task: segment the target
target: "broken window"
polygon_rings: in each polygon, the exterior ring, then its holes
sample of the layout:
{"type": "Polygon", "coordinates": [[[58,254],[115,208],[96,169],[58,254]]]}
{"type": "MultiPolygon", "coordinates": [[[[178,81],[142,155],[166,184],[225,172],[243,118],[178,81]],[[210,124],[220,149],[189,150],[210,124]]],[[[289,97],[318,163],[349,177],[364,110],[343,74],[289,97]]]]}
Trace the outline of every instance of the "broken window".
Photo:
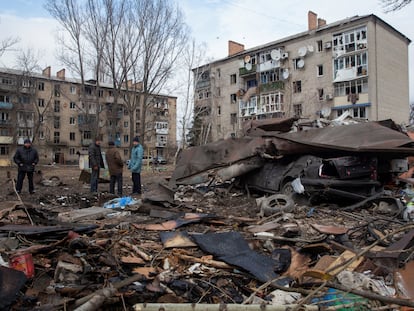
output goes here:
{"type": "Polygon", "coordinates": [[[237,81],[236,74],[232,74],[230,77],[230,84],[236,84],[237,81]]]}
{"type": "Polygon", "coordinates": [[[237,114],[235,113],[231,113],[230,116],[230,124],[232,124],[232,125],[237,123],[237,114]]]}
{"type": "Polygon", "coordinates": [[[322,40],[318,40],[317,42],[317,46],[318,52],[324,51],[323,50],[323,41],[322,40]]]}
{"type": "Polygon", "coordinates": [[[323,65],[318,65],[317,68],[317,76],[323,76],[323,65]]]}
{"type": "Polygon", "coordinates": [[[231,104],[236,104],[237,100],[237,95],[235,94],[231,94],[230,96],[231,104]]]}
{"type": "Polygon", "coordinates": [[[322,87],[321,89],[319,89],[317,90],[318,94],[319,101],[320,100],[324,100],[324,91],[322,87]]]}
{"type": "Polygon", "coordinates": [[[294,116],[297,116],[298,117],[302,115],[302,104],[294,104],[293,107],[294,116]]]}
{"type": "Polygon", "coordinates": [[[301,81],[299,79],[298,81],[294,81],[293,84],[293,92],[296,93],[301,93],[302,89],[301,81]]]}

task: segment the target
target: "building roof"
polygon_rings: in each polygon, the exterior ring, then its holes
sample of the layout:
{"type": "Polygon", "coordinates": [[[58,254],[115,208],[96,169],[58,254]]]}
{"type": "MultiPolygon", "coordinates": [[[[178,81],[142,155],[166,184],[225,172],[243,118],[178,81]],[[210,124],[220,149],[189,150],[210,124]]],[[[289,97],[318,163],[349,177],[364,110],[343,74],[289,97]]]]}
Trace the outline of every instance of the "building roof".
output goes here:
{"type": "MultiPolygon", "coordinates": [[[[81,79],[71,78],[66,77],[63,79],[56,76],[51,76],[49,77],[38,72],[30,72],[30,76],[36,78],[55,81],[71,83],[76,84],[81,84],[81,79]]],[[[20,75],[25,74],[23,70],[16,69],[3,67],[0,67],[0,73],[2,73],[14,75],[20,75]]],[[[105,88],[113,89],[113,84],[109,83],[101,82],[99,84],[100,87],[105,88]]],[[[93,86],[96,85],[95,80],[89,79],[91,80],[85,80],[85,84],[93,86]]],[[[158,94],[151,94],[154,95],[172,98],[177,98],[177,96],[173,96],[160,93],[156,93],[158,94]]]]}
{"type": "MultiPolygon", "coordinates": [[[[377,16],[373,14],[368,14],[370,15],[357,16],[350,17],[334,22],[321,26],[316,29],[309,30],[280,39],[273,41],[248,49],[242,51],[234,54],[214,61],[208,64],[213,64],[222,62],[232,58],[236,58],[243,55],[258,51],[277,45],[281,45],[289,41],[293,40],[310,35],[315,33],[320,32],[334,28],[339,26],[343,26],[347,24],[353,23],[364,20],[373,19],[378,22],[382,23],[385,27],[390,29],[403,39],[407,41],[408,45],[412,41],[406,36],[389,24],[377,16]]],[[[205,65],[197,67],[199,68],[205,66],[205,65]]]]}

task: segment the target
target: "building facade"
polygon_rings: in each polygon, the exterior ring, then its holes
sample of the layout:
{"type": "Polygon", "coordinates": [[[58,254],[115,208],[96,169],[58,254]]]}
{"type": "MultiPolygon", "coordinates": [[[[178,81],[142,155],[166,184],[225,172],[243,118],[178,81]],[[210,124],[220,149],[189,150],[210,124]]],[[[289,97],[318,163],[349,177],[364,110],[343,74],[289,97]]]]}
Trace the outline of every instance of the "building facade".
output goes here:
{"type": "Polygon", "coordinates": [[[242,44],[229,41],[229,56],[192,70],[195,77],[195,115],[202,119],[200,132],[204,142],[241,135],[243,121],[254,119],[282,118],[296,116],[310,121],[321,117],[333,119],[347,112],[353,117],[372,120],[392,119],[398,123],[409,123],[409,96],[408,45],[412,41],[375,15],[357,16],[329,24],[311,11],[308,14],[308,31],[246,50],[242,44]]]}
{"type": "Polygon", "coordinates": [[[90,80],[85,82],[83,96],[80,96],[82,87],[80,80],[66,78],[64,68],[51,77],[51,70],[49,66],[40,74],[27,73],[10,69],[0,69],[0,165],[11,165],[16,147],[22,144],[25,138],[30,138],[38,150],[41,163],[58,163],[65,164],[78,162],[79,154],[85,153],[96,135],[102,136],[103,151],[109,141],[114,141],[116,146],[120,148],[124,159],[129,159],[130,147],[133,136],[144,137],[145,153],[154,156],[162,156],[168,159],[170,154],[175,153],[176,143],[176,97],[157,94],[149,96],[147,108],[143,109],[143,96],[136,89],[123,87],[115,100],[115,90],[111,85],[90,80]],[[145,120],[145,132],[141,133],[143,119],[141,115],[145,111],[146,115],[145,120]],[[131,119],[135,124],[131,129],[131,119]],[[130,117],[131,112],[135,115],[130,117]],[[131,101],[136,100],[136,104],[131,101]]]}

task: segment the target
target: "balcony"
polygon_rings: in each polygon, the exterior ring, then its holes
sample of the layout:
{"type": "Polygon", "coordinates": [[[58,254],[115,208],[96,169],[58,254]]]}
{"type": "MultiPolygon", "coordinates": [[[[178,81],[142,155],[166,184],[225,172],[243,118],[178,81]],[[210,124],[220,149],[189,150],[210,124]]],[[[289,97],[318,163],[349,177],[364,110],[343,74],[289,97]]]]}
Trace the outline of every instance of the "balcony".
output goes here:
{"type": "Polygon", "coordinates": [[[263,92],[282,90],[284,89],[284,82],[282,81],[275,81],[275,82],[264,84],[262,84],[259,86],[261,94],[263,92]]]}
{"type": "Polygon", "coordinates": [[[197,81],[196,86],[196,90],[198,89],[210,87],[210,80],[199,80],[201,81],[197,81]]]}
{"type": "Polygon", "coordinates": [[[9,102],[4,102],[0,101],[0,109],[10,110],[13,109],[13,104],[9,102]]]}
{"type": "Polygon", "coordinates": [[[156,134],[163,135],[168,135],[168,128],[164,128],[160,129],[156,129],[156,134]]]}
{"type": "Polygon", "coordinates": [[[155,147],[160,148],[165,148],[167,146],[167,142],[161,142],[157,141],[155,144],[155,147]]]}
{"type": "Polygon", "coordinates": [[[239,76],[244,76],[251,75],[256,73],[256,64],[253,64],[251,67],[251,69],[248,69],[244,67],[239,68],[239,76]]]}
{"type": "Polygon", "coordinates": [[[84,146],[88,146],[92,143],[92,139],[82,139],[81,141],[81,145],[84,146]]]}
{"type": "Polygon", "coordinates": [[[68,146],[68,142],[60,140],[47,140],[47,144],[53,146],[68,146]]]}
{"type": "Polygon", "coordinates": [[[13,144],[13,136],[0,136],[0,144],[13,144]]]}
{"type": "Polygon", "coordinates": [[[7,127],[12,126],[12,121],[10,120],[0,119],[0,127],[7,127]]]}

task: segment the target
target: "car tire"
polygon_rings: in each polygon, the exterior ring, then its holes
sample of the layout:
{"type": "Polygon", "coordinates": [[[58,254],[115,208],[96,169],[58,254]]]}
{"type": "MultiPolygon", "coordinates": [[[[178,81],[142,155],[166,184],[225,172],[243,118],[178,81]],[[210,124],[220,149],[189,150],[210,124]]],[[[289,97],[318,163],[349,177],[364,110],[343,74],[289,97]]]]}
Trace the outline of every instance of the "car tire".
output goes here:
{"type": "Polygon", "coordinates": [[[282,194],[275,194],[262,200],[261,206],[261,213],[265,216],[269,216],[276,213],[281,212],[290,212],[293,210],[294,206],[294,202],[290,196],[282,194]]]}

